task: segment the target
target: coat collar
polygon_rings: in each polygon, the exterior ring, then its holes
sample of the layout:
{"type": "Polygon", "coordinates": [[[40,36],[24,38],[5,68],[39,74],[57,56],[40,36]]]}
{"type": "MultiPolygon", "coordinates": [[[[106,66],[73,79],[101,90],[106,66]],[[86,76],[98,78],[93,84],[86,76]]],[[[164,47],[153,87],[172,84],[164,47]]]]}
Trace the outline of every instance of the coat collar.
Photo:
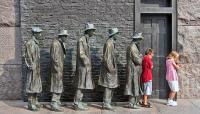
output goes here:
{"type": "Polygon", "coordinates": [[[108,40],[109,40],[113,43],[114,43],[116,42],[112,39],[114,38],[108,38],[108,40]]]}
{"type": "Polygon", "coordinates": [[[39,44],[39,42],[35,37],[34,35],[33,38],[33,39],[36,44],[39,44]]]}
{"type": "Polygon", "coordinates": [[[88,43],[89,37],[86,33],[85,35],[84,35],[87,43],[88,43]]]}
{"type": "Polygon", "coordinates": [[[140,50],[137,44],[135,44],[137,43],[133,41],[132,40],[131,45],[135,45],[138,50],[140,50]]]}
{"type": "Polygon", "coordinates": [[[64,43],[58,39],[56,39],[59,43],[62,49],[64,54],[66,55],[66,48],[64,43]]]}
{"type": "Polygon", "coordinates": [[[116,41],[115,42],[113,38],[108,38],[108,41],[110,41],[114,47],[115,49],[115,45],[116,41]]]}

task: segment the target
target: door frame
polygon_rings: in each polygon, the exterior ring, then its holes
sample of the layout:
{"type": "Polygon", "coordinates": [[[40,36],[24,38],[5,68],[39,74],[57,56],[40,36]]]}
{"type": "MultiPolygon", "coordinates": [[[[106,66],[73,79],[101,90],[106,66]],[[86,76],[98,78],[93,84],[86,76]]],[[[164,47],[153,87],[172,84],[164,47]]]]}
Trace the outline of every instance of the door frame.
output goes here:
{"type": "Polygon", "coordinates": [[[172,32],[171,30],[172,37],[171,42],[172,40],[171,45],[172,43],[171,48],[173,50],[177,50],[177,1],[175,0],[171,0],[171,7],[147,7],[149,6],[145,7],[142,7],[141,2],[141,0],[135,0],[135,31],[139,32],[142,31],[141,20],[142,13],[143,14],[164,14],[171,15],[172,21],[171,20],[172,27],[171,25],[172,29],[171,27],[172,32]]]}

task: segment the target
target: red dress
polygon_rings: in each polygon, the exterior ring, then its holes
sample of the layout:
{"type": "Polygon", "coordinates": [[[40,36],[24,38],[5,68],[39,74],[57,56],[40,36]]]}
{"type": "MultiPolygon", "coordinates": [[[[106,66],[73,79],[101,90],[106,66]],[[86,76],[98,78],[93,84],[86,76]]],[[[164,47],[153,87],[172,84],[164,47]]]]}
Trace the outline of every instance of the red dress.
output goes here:
{"type": "Polygon", "coordinates": [[[151,81],[152,81],[152,73],[153,63],[151,58],[150,58],[146,55],[145,55],[142,62],[142,70],[141,79],[143,83],[145,83],[151,81]]]}

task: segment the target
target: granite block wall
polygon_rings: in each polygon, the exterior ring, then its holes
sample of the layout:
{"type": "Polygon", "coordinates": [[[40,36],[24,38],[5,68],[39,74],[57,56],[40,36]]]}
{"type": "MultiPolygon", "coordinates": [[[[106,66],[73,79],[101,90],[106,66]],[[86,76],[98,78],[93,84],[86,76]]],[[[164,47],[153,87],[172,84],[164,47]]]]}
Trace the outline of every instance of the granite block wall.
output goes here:
{"type": "Polygon", "coordinates": [[[178,41],[177,39],[178,51],[180,52],[181,56],[182,69],[179,71],[180,81],[180,86],[181,88],[179,96],[181,98],[200,98],[200,93],[199,95],[200,89],[200,7],[199,9],[200,1],[198,0],[178,0],[178,31],[178,41]]]}
{"type": "Polygon", "coordinates": [[[21,72],[22,74],[21,64],[22,66],[21,57],[21,45],[20,26],[20,5],[19,0],[0,0],[0,99],[13,99],[11,100],[21,99],[22,93],[21,95],[22,85],[22,77],[21,72]]]}

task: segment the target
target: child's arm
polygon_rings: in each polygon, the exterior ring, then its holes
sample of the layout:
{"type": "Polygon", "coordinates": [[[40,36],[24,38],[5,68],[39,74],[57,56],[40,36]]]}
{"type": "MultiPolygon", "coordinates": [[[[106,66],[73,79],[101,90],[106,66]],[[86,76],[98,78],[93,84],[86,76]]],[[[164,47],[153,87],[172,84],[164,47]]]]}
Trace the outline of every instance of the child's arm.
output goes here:
{"type": "Polygon", "coordinates": [[[152,70],[153,68],[153,62],[151,60],[150,64],[152,70]]]}
{"type": "Polygon", "coordinates": [[[178,69],[180,68],[180,66],[174,62],[172,63],[175,68],[178,69]]]}
{"type": "Polygon", "coordinates": [[[153,69],[153,65],[152,64],[151,69],[153,69]]]}
{"type": "Polygon", "coordinates": [[[145,61],[147,62],[147,66],[149,69],[153,69],[153,64],[152,60],[147,60],[149,61],[145,61]]]}

